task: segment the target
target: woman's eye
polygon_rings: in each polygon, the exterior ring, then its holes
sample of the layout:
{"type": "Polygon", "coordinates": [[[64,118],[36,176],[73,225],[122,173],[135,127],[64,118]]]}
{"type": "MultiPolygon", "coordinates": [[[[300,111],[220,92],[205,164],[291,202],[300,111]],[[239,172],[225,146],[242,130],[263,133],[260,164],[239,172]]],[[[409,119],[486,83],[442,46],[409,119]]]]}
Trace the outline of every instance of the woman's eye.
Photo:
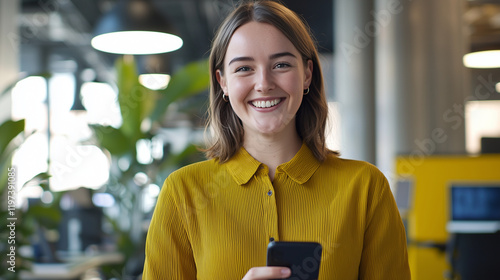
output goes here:
{"type": "Polygon", "coordinates": [[[277,63],[275,67],[276,68],[285,68],[290,67],[290,64],[286,63],[277,63]]]}
{"type": "Polygon", "coordinates": [[[245,72],[250,70],[250,68],[246,66],[241,66],[243,67],[239,67],[234,71],[237,72],[245,72]]]}

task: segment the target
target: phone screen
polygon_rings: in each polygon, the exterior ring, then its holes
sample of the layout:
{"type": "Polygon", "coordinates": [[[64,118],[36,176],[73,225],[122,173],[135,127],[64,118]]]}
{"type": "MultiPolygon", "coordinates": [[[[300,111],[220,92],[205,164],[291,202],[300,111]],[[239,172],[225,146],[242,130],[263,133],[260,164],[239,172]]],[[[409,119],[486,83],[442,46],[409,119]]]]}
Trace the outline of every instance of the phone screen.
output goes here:
{"type": "Polygon", "coordinates": [[[322,247],[321,244],[314,242],[296,242],[274,241],[269,243],[267,251],[267,266],[282,266],[289,267],[292,273],[290,277],[285,279],[302,280],[314,280],[318,279],[321,260],[322,247]]]}

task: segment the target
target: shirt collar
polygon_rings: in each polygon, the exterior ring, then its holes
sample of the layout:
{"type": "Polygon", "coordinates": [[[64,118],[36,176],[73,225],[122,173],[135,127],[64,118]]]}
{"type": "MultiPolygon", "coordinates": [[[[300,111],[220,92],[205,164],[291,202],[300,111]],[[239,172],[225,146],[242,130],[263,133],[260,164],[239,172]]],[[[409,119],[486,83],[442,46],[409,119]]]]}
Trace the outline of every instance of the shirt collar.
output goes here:
{"type": "Polygon", "coordinates": [[[320,166],[320,162],[316,158],[312,152],[304,142],[300,149],[294,157],[288,162],[282,164],[278,166],[277,170],[278,172],[282,171],[286,173],[292,180],[299,184],[303,184],[307,182],[312,176],[318,168],[320,166]]]}
{"type": "Polygon", "coordinates": [[[261,164],[260,162],[255,159],[242,147],[241,147],[236,154],[235,154],[227,161],[226,165],[229,172],[232,176],[235,181],[240,185],[246,184],[256,172],[261,164]]]}
{"type": "MultiPolygon", "coordinates": [[[[289,161],[278,166],[277,171],[285,173],[298,184],[303,184],[309,180],[320,165],[320,163],[314,156],[312,152],[304,142],[300,149],[294,157],[289,161]]],[[[247,183],[257,171],[261,163],[255,159],[242,147],[226,164],[229,172],[238,185],[243,185],[247,183]]]]}

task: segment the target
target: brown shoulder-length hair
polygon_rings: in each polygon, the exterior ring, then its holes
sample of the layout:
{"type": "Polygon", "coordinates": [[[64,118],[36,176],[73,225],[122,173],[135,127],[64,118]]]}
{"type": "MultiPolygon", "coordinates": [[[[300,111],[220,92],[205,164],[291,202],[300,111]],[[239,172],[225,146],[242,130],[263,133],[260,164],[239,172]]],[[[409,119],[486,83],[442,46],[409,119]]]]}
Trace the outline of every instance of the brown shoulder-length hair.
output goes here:
{"type": "Polygon", "coordinates": [[[232,109],[231,105],[223,100],[223,91],[216,77],[216,70],[224,71],[224,60],[231,37],[238,28],[251,21],[270,24],[274,26],[284,34],[292,43],[302,56],[304,63],[311,59],[313,65],[312,78],[308,94],[304,96],[302,103],[296,115],[296,128],[300,137],[311,150],[318,160],[323,161],[329,153],[336,153],[326,149],[325,138],[325,129],[328,110],[323,81],[317,49],[310,33],[309,28],[295,13],[278,2],[266,0],[256,0],[243,2],[228,16],[219,28],[213,41],[209,60],[211,81],[209,115],[207,129],[212,133],[209,146],[205,151],[207,158],[217,158],[221,163],[229,160],[242,146],[244,131],[241,121],[232,109]]]}

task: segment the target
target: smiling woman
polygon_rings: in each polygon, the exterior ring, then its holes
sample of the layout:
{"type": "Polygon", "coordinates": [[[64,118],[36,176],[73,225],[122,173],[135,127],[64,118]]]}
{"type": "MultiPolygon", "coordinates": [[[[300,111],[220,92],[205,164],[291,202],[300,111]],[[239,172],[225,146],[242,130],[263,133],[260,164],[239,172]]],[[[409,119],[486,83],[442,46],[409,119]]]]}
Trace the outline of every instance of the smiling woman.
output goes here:
{"type": "Polygon", "coordinates": [[[376,167],[364,162],[338,158],[338,153],[326,149],[325,132],[328,110],[317,51],[306,26],[295,13],[275,1],[248,1],[235,9],[222,24],[213,42],[210,58],[211,89],[210,94],[210,128],[213,132],[212,141],[206,151],[209,160],[187,166],[170,174],[161,190],[147,236],[146,253],[143,279],[275,279],[279,278],[308,279],[311,263],[306,259],[298,259],[292,263],[304,264],[299,267],[266,266],[266,251],[269,241],[319,242],[324,249],[312,265],[320,266],[318,279],[410,279],[404,229],[398,210],[386,179],[376,167]]]}

